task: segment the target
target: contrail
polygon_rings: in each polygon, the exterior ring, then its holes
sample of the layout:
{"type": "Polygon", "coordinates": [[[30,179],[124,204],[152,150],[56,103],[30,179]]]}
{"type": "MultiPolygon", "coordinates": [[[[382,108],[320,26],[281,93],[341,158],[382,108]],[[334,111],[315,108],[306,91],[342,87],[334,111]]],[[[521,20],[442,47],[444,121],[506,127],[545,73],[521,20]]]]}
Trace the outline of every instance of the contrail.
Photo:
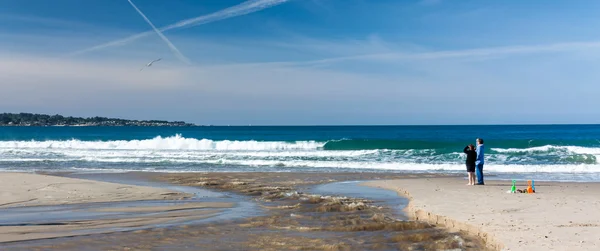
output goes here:
{"type": "MultiPolygon", "coordinates": [[[[158,29],[161,32],[179,28],[185,28],[209,23],[234,17],[245,15],[265,9],[290,1],[291,0],[250,0],[240,4],[215,12],[210,14],[183,20],[178,22],[158,29]]],[[[153,34],[153,31],[148,31],[121,39],[73,52],[66,56],[71,56],[106,48],[116,46],[120,46],[153,34]]]]}
{"type": "Polygon", "coordinates": [[[153,24],[140,9],[138,9],[136,5],[130,0],[127,1],[132,5],[132,6],[145,20],[161,38],[169,47],[173,52],[177,58],[178,58],[185,63],[190,64],[190,61],[179,51],[175,45],[171,43],[169,39],[165,36],[164,36],[162,32],[156,28],[153,24]]]}

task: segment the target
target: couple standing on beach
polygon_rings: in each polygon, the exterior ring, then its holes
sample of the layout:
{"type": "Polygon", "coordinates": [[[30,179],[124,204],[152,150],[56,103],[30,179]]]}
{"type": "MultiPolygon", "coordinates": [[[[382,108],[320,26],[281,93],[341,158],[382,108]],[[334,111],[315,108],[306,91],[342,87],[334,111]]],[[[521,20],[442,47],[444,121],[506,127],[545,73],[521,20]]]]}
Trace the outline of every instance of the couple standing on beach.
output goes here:
{"type": "Polygon", "coordinates": [[[484,152],[485,148],[483,139],[477,138],[476,141],[477,146],[475,147],[472,143],[464,148],[464,153],[468,154],[466,162],[469,183],[466,185],[484,185],[483,169],[484,161],[484,152]],[[475,183],[475,173],[476,171],[477,183],[475,183]]]}

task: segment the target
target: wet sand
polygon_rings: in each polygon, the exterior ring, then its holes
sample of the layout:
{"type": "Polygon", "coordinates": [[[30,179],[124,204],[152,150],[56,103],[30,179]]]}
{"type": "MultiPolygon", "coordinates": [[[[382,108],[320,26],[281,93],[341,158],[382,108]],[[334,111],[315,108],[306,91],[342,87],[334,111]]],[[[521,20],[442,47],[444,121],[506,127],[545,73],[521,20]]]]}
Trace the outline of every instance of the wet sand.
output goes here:
{"type": "Polygon", "coordinates": [[[0,173],[0,207],[36,206],[100,202],[129,201],[136,200],[176,200],[185,198],[191,195],[164,189],[149,187],[127,185],[79,179],[51,176],[47,175],[23,173],[0,173]]]}
{"type": "MultiPolygon", "coordinates": [[[[407,179],[366,182],[365,185],[390,189],[410,198],[410,204],[405,210],[412,218],[443,226],[456,231],[461,230],[485,238],[489,247],[498,250],[600,250],[600,183],[579,183],[535,182],[536,194],[510,194],[506,193],[511,187],[511,181],[486,181],[486,186],[466,186],[463,178],[435,178],[433,179],[407,179]]],[[[526,189],[526,182],[519,182],[517,188],[526,189]]]]}
{"type": "Polygon", "coordinates": [[[141,227],[149,225],[154,225],[169,222],[176,220],[198,220],[207,218],[219,213],[219,210],[205,210],[201,211],[187,211],[164,213],[151,216],[141,217],[131,217],[120,219],[87,220],[77,221],[68,221],[46,225],[0,226],[0,243],[52,238],[63,237],[67,237],[115,232],[118,228],[124,228],[141,227]]]}
{"type": "Polygon", "coordinates": [[[260,216],[201,224],[149,229],[130,232],[125,232],[15,243],[5,246],[4,250],[198,250],[471,250],[476,251],[486,250],[483,239],[455,231],[450,231],[425,222],[400,220],[393,208],[383,206],[368,198],[316,194],[309,188],[319,184],[349,180],[412,179],[423,177],[437,177],[437,175],[410,175],[354,173],[205,173],[171,174],[136,173],[140,177],[180,185],[193,186],[236,193],[249,198],[264,210],[264,214],[260,216]]]}
{"type": "Polygon", "coordinates": [[[118,232],[121,229],[133,229],[175,222],[199,220],[215,216],[224,208],[233,208],[233,203],[205,202],[184,203],[183,199],[191,197],[191,195],[166,189],[150,187],[129,185],[53,176],[21,173],[0,173],[0,235],[0,243],[40,239],[118,232]],[[134,207],[110,207],[125,201],[137,201],[141,203],[128,203],[134,207]],[[166,201],[170,203],[153,203],[159,206],[138,206],[149,204],[142,201],[166,201]],[[56,218],[57,212],[62,214],[63,218],[56,218]],[[94,215],[92,211],[105,213],[94,215]],[[63,207],[67,205],[72,207],[63,207]]]}
{"type": "Polygon", "coordinates": [[[212,203],[201,203],[195,202],[197,203],[187,203],[179,205],[167,206],[160,206],[144,207],[140,206],[136,207],[116,208],[105,208],[94,210],[101,212],[131,212],[135,213],[146,212],[162,212],[177,211],[194,209],[215,208],[228,208],[234,206],[233,203],[212,202],[212,203]]]}

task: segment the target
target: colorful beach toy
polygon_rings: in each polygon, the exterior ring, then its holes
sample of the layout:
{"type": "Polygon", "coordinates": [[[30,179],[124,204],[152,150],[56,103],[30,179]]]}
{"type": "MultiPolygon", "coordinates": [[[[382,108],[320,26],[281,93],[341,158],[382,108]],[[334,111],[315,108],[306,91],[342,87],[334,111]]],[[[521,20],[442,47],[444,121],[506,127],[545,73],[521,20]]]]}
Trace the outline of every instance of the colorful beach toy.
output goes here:
{"type": "Polygon", "coordinates": [[[528,180],[527,194],[528,193],[533,193],[532,182],[532,180],[528,180]]]}
{"type": "Polygon", "coordinates": [[[516,180],[512,180],[511,194],[512,193],[516,193],[516,180]]]}

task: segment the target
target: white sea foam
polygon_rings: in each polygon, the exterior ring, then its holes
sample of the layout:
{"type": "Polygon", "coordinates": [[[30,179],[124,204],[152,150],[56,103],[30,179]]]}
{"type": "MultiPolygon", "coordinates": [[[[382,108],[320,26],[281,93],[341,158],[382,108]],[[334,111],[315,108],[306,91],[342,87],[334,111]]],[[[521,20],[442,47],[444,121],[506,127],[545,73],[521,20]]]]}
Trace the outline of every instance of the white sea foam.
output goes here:
{"type": "Polygon", "coordinates": [[[140,158],[159,158],[167,160],[172,159],[194,159],[223,158],[250,159],[273,158],[284,159],[289,158],[294,159],[311,158],[344,159],[353,158],[357,159],[368,158],[375,158],[379,156],[379,150],[340,151],[307,151],[303,150],[291,151],[220,151],[194,150],[127,150],[115,149],[111,150],[97,149],[66,149],[46,148],[32,149],[23,150],[0,149],[0,155],[5,160],[9,158],[17,158],[30,159],[34,158],[59,159],[74,159],[92,156],[99,159],[106,158],[129,158],[133,157],[140,158]]]}
{"type": "MultiPolygon", "coordinates": [[[[0,158],[0,163],[5,163],[24,162],[22,163],[41,162],[48,163],[53,162],[57,163],[79,161],[101,163],[122,163],[126,165],[164,163],[168,166],[179,164],[209,164],[226,167],[237,166],[288,168],[308,168],[357,169],[391,171],[464,171],[465,167],[462,163],[441,163],[437,164],[415,163],[409,163],[401,161],[362,161],[357,159],[348,161],[340,160],[324,160],[278,159],[250,159],[238,158],[226,155],[214,156],[177,157],[171,156],[156,156],[132,155],[128,156],[120,155],[91,155],[89,156],[82,156],[51,159],[47,158],[0,158]]],[[[596,164],[562,165],[532,165],[510,164],[492,164],[484,165],[485,172],[510,173],[600,173],[600,165],[596,164]]],[[[133,167],[129,170],[139,170],[143,167],[133,167]]]]}
{"type": "Polygon", "coordinates": [[[266,151],[264,150],[315,150],[322,147],[325,143],[324,142],[308,141],[285,142],[279,141],[228,141],[230,140],[216,141],[205,139],[184,138],[180,135],[169,137],[156,137],[152,139],[127,141],[123,140],[113,141],[86,141],[76,140],[54,141],[0,141],[0,148],[11,149],[34,148],[73,149],[110,149],[133,150],[217,150],[223,151],[232,150],[266,151]]]}
{"type": "Polygon", "coordinates": [[[499,148],[492,148],[491,150],[498,153],[527,153],[531,154],[536,153],[552,152],[552,151],[556,152],[560,151],[567,152],[575,154],[581,154],[596,155],[600,156],[600,148],[594,147],[569,146],[562,146],[546,145],[544,146],[535,147],[527,148],[505,148],[507,149],[499,148]]]}
{"type": "MultiPolygon", "coordinates": [[[[322,150],[326,142],[308,141],[285,142],[281,141],[235,141],[185,138],[180,135],[169,137],[157,137],[145,140],[93,141],[70,140],[58,141],[0,141],[0,170],[8,170],[21,167],[46,169],[111,170],[166,171],[170,172],[185,171],[200,171],[207,167],[217,170],[228,170],[232,171],[241,166],[258,169],[266,168],[286,170],[305,169],[325,170],[330,169],[351,169],[391,171],[464,172],[464,154],[457,152],[445,152],[439,149],[373,150],[322,150]]],[[[520,149],[512,148],[493,148],[486,155],[485,171],[495,173],[600,173],[600,166],[595,162],[600,156],[600,148],[569,146],[547,146],[520,149]]]]}
{"type": "Polygon", "coordinates": [[[577,146],[567,146],[566,149],[571,152],[578,154],[583,154],[600,155],[600,148],[581,147],[577,146]]]}
{"type": "Polygon", "coordinates": [[[500,153],[524,153],[543,152],[547,152],[552,150],[561,149],[566,149],[566,148],[558,146],[549,145],[545,145],[545,146],[534,147],[526,148],[505,148],[507,149],[501,148],[491,148],[492,151],[500,153]]]}
{"type": "MultiPolygon", "coordinates": [[[[223,160],[209,161],[209,163],[218,164],[244,165],[255,166],[302,167],[331,168],[365,169],[380,170],[407,171],[464,171],[465,167],[461,164],[425,164],[392,162],[388,163],[374,162],[350,162],[344,161],[340,162],[334,161],[282,161],[260,160],[223,160]]],[[[486,172],[511,173],[537,173],[541,172],[550,173],[593,173],[600,172],[600,165],[507,165],[501,165],[491,164],[483,166],[486,172]]]]}

